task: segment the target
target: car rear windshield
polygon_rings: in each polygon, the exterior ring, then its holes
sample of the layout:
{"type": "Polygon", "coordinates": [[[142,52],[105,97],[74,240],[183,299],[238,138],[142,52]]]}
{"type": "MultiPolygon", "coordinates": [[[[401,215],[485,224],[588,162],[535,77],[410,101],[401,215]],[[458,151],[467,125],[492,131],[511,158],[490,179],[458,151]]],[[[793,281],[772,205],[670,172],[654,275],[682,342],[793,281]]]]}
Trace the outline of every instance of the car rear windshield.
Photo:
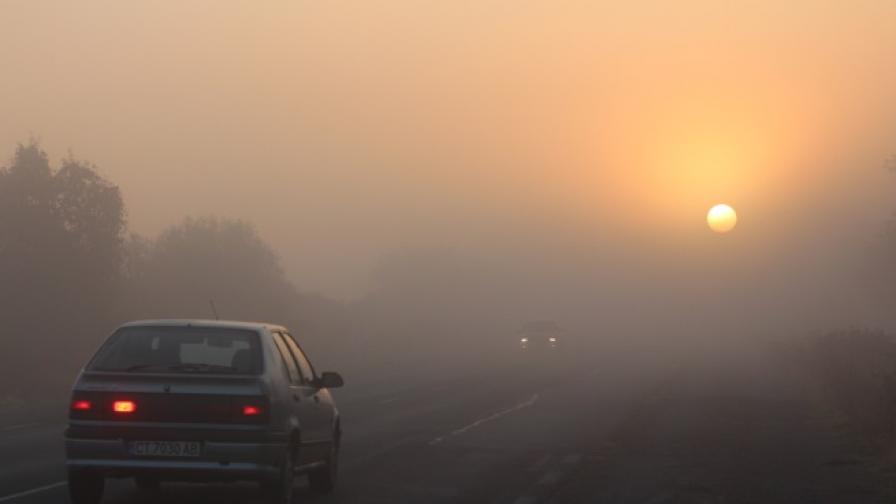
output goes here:
{"type": "Polygon", "coordinates": [[[218,328],[175,327],[126,327],[116,332],[100,350],[90,364],[88,370],[99,371],[161,373],[185,373],[259,374],[261,370],[261,354],[258,333],[249,330],[218,328]]]}

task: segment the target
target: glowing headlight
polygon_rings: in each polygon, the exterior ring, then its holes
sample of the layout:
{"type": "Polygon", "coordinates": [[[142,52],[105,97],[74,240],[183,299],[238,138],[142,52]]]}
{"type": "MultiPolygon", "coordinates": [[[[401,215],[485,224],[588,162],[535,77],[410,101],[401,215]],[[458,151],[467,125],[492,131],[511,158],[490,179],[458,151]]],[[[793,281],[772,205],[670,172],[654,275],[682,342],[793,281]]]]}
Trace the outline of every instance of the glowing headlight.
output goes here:
{"type": "Polygon", "coordinates": [[[525,337],[520,339],[521,343],[526,343],[528,342],[528,338],[525,337]]]}
{"type": "Polygon", "coordinates": [[[553,337],[550,337],[549,340],[549,342],[553,342],[552,343],[557,341],[557,338],[553,337]]]}

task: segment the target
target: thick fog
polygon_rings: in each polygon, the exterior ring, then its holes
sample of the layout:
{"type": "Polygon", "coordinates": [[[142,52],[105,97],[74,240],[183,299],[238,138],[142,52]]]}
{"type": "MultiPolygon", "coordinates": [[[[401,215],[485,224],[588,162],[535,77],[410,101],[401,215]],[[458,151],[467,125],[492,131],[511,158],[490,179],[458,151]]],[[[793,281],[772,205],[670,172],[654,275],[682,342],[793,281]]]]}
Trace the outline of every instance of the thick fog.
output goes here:
{"type": "MultiPolygon", "coordinates": [[[[12,2],[1,6],[0,153],[7,168],[18,165],[16,146],[29,157],[42,150],[51,169],[82,162],[120,192],[122,217],[111,232],[121,239],[120,277],[105,295],[122,304],[98,317],[82,316],[60,295],[50,307],[22,301],[30,317],[50,316],[62,328],[77,318],[78,358],[86,356],[107,330],[128,318],[212,316],[210,300],[223,318],[269,319],[297,325],[310,336],[308,345],[330,362],[361,358],[358,349],[379,348],[367,357],[392,361],[480,347],[477,357],[497,358],[527,320],[555,320],[582,347],[633,343],[653,351],[686,353],[711,345],[791,337],[855,326],[889,327],[894,323],[886,280],[893,274],[888,223],[896,209],[896,176],[885,165],[896,149],[896,43],[892,2],[754,2],[737,8],[703,0],[676,7],[660,2],[575,4],[486,2],[456,3],[203,2],[12,2]],[[740,222],[732,233],[717,236],[706,227],[705,212],[719,201],[735,206],[740,222]]],[[[26,251],[5,259],[7,299],[42,299],[39,282],[22,271],[47,272],[41,266],[10,262],[43,259],[65,271],[72,256],[37,258],[26,251]]],[[[32,229],[37,225],[9,204],[5,229],[32,229]]],[[[21,337],[4,340],[8,349],[20,348],[21,337]]],[[[93,275],[70,280],[92,286],[93,275]]]]}

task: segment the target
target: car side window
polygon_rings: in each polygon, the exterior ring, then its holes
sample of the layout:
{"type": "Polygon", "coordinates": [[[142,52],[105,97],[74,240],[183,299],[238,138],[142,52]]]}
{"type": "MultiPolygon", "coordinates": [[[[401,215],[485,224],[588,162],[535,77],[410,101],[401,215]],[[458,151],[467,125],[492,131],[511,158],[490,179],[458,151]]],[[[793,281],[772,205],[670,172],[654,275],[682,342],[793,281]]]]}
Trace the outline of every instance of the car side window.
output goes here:
{"type": "Polygon", "coordinates": [[[314,370],[306,356],[297,343],[292,335],[288,333],[284,333],[284,339],[295,357],[301,372],[307,382],[311,382],[315,377],[314,370]]]}
{"type": "Polygon", "coordinates": [[[290,382],[293,384],[297,384],[302,382],[302,380],[297,364],[283,339],[283,336],[279,333],[274,333],[273,339],[286,367],[289,377],[290,382]]]}

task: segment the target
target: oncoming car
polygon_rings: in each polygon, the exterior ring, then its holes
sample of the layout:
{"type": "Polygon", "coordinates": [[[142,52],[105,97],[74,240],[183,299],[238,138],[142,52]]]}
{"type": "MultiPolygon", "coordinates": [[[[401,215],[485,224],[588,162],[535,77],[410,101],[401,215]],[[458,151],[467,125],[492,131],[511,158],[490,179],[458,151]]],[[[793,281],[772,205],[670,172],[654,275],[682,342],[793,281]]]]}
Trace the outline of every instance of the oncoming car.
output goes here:
{"type": "Polygon", "coordinates": [[[294,478],[307,473],[312,491],[330,492],[336,483],[341,432],[339,415],[328,389],[343,386],[341,375],[331,372],[317,373],[287,328],[271,324],[192,320],[160,320],[129,323],[115,330],[81,372],[73,388],[65,445],[70,497],[74,504],[96,504],[102,500],[105,478],[133,478],[141,489],[153,489],[163,481],[224,481],[247,480],[259,482],[268,503],[288,503],[292,500],[294,478]]]}
{"type": "Polygon", "coordinates": [[[554,321],[534,321],[524,324],[522,329],[518,332],[519,342],[519,348],[525,352],[533,352],[552,351],[560,349],[563,330],[554,321]]]}

